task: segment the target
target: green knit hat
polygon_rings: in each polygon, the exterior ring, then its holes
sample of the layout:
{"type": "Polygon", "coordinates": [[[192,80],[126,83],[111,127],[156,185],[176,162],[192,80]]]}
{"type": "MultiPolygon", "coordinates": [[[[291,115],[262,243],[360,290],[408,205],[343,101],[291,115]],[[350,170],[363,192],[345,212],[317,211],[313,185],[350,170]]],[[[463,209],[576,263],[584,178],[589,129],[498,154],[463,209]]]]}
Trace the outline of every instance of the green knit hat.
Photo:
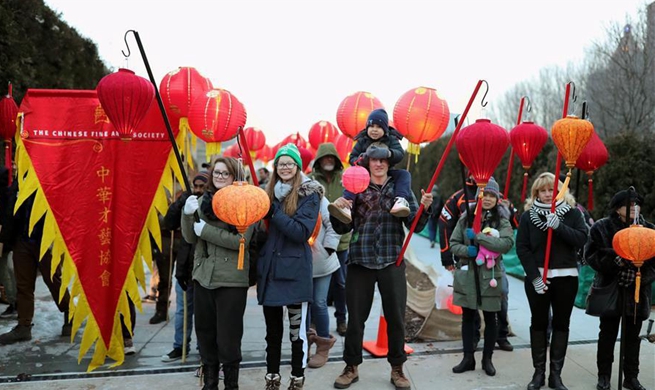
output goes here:
{"type": "Polygon", "coordinates": [[[296,145],[292,143],[289,143],[279,148],[275,156],[274,163],[276,166],[278,161],[281,156],[288,156],[292,158],[297,165],[301,170],[303,166],[300,152],[296,145]]]}

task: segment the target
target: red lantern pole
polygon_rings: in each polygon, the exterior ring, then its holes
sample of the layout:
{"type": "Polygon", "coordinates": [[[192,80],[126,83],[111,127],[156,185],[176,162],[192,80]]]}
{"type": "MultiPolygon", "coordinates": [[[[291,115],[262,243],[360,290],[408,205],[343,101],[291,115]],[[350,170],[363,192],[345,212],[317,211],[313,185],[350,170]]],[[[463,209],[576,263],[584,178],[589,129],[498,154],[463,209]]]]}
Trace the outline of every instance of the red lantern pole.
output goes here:
{"type": "Polygon", "coordinates": [[[249,167],[254,186],[259,186],[258,178],[257,178],[253,163],[250,155],[250,151],[244,131],[244,129],[241,125],[238,130],[239,140],[240,138],[241,147],[244,149],[242,155],[246,161],[249,167]]]}
{"type": "MultiPolygon", "coordinates": [[[[556,164],[553,193],[551,207],[551,213],[554,213],[556,204],[556,199],[558,192],[558,186],[562,155],[558,149],[556,164]]],[[[548,227],[547,239],[544,262],[544,272],[542,277],[545,284],[547,281],[547,277],[551,248],[553,229],[548,227]]],[[[571,90],[571,85],[574,85],[573,82],[568,82],[566,87],[562,118],[566,118],[569,106],[569,98],[571,90]]]]}
{"type": "MultiPolygon", "coordinates": [[[[513,149],[510,145],[510,156],[507,171],[506,179],[505,183],[504,194],[505,198],[508,198],[511,175],[514,161],[514,156],[515,154],[513,149]]],[[[519,109],[517,119],[516,125],[521,124],[522,118],[523,109],[526,96],[523,96],[520,101],[519,109]]]]}
{"type": "Polygon", "coordinates": [[[138,32],[134,30],[128,30],[125,34],[124,39],[129,53],[122,52],[125,57],[129,57],[130,53],[129,45],[127,46],[127,35],[130,31],[134,34],[136,41],[150,80],[154,87],[156,99],[162,115],[173,150],[183,178],[185,188],[188,193],[191,193],[191,190],[187,174],[184,167],[179,150],[178,150],[176,142],[169,119],[166,113],[163,101],[159,92],[158,87],[153,75],[138,32]]]}
{"type": "MultiPolygon", "coordinates": [[[[425,192],[430,193],[432,190],[449,154],[451,148],[456,139],[461,127],[464,122],[472,104],[482,84],[486,80],[479,80],[461,117],[442,155],[438,165],[425,192]]],[[[404,254],[407,248],[418,223],[418,221],[424,209],[423,204],[420,204],[412,224],[396,262],[397,267],[401,265],[403,260],[404,254]]]]}

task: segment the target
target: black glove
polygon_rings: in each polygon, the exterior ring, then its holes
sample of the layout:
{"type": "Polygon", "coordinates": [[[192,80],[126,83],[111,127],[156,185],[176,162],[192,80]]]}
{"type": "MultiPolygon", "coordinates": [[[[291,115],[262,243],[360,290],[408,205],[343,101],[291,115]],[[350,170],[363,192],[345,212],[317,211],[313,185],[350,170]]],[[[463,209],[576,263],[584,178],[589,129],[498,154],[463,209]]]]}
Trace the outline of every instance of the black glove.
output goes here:
{"type": "Polygon", "coordinates": [[[188,286],[187,285],[187,278],[185,277],[181,277],[180,275],[176,274],[175,276],[178,283],[183,291],[187,291],[188,286]]]}
{"type": "Polygon", "coordinates": [[[325,248],[325,249],[329,256],[331,256],[335,251],[335,249],[329,248],[325,248]]]}

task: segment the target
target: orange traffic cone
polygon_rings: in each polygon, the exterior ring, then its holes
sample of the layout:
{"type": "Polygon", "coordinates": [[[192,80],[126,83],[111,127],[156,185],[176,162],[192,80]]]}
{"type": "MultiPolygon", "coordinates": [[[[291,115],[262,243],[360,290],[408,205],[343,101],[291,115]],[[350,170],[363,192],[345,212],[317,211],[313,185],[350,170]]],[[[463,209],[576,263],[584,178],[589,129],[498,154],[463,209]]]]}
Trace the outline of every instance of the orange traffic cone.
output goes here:
{"type": "MultiPolygon", "coordinates": [[[[387,323],[383,314],[380,317],[379,323],[377,340],[373,341],[363,341],[363,348],[376,357],[383,357],[387,356],[388,352],[388,344],[387,327],[387,323]]],[[[406,353],[410,354],[414,352],[413,348],[412,348],[405,344],[404,348],[406,353]]]]}

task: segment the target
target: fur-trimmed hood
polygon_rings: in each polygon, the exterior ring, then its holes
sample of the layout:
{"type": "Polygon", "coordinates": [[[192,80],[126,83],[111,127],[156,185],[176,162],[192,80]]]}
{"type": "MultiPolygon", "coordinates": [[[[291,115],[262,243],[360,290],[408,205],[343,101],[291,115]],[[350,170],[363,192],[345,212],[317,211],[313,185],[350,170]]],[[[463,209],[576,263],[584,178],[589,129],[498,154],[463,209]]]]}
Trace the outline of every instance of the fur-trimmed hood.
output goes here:
{"type": "Polygon", "coordinates": [[[303,174],[303,181],[298,190],[299,196],[303,197],[308,196],[315,193],[319,194],[320,198],[323,198],[325,192],[324,188],[320,183],[315,180],[313,180],[303,174]]]}

